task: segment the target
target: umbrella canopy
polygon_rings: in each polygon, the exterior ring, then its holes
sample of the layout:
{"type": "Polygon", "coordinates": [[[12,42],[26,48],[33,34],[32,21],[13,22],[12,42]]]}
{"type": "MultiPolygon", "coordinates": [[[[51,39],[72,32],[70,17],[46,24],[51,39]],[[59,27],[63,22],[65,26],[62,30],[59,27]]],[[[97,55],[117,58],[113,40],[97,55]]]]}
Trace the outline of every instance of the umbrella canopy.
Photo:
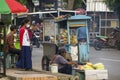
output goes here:
{"type": "Polygon", "coordinates": [[[15,0],[0,0],[0,14],[5,14],[14,13],[27,12],[28,11],[26,7],[25,7],[21,4],[15,0]]]}

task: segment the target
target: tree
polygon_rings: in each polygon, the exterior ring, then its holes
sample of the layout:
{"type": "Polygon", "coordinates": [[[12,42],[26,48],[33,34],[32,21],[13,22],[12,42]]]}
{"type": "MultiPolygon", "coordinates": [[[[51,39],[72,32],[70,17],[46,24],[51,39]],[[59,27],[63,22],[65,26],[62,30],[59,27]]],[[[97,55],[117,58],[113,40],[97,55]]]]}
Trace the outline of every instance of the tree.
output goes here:
{"type": "Polygon", "coordinates": [[[119,21],[119,29],[120,27],[120,0],[104,0],[105,4],[107,5],[109,9],[115,11],[117,13],[119,21]]]}
{"type": "Polygon", "coordinates": [[[27,1],[26,5],[29,10],[29,12],[33,12],[34,8],[35,7],[33,2],[31,1],[33,0],[25,0],[27,1]]]}
{"type": "Polygon", "coordinates": [[[26,5],[27,1],[28,0],[18,0],[20,3],[26,5]]]}
{"type": "Polygon", "coordinates": [[[69,0],[67,1],[68,3],[67,9],[69,10],[73,9],[74,1],[76,0],[69,0]]]}
{"type": "Polygon", "coordinates": [[[29,10],[29,12],[33,12],[34,7],[35,7],[33,2],[31,1],[33,0],[18,0],[20,3],[26,5],[26,6],[29,10]]]}
{"type": "Polygon", "coordinates": [[[73,9],[82,8],[83,8],[83,1],[81,0],[75,0],[74,2],[73,9]]]}
{"type": "Polygon", "coordinates": [[[85,0],[65,0],[63,1],[67,2],[68,6],[67,7],[68,10],[71,10],[79,8],[84,8],[83,4],[84,6],[84,2],[83,1],[85,0]]]}

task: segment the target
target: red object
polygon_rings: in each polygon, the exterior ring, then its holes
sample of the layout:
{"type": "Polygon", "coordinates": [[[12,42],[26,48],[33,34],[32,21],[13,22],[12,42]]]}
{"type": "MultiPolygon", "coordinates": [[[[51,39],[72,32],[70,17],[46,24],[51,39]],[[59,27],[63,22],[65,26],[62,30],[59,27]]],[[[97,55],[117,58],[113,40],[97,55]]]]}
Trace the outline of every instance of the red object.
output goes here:
{"type": "Polygon", "coordinates": [[[29,30],[28,28],[28,32],[30,40],[32,40],[33,34],[30,28],[29,30]]]}
{"type": "Polygon", "coordinates": [[[8,6],[10,9],[12,13],[27,12],[29,10],[24,6],[15,0],[5,0],[8,5],[8,6]]]}
{"type": "Polygon", "coordinates": [[[22,47],[23,37],[25,30],[25,28],[23,27],[21,28],[20,29],[20,36],[19,34],[20,38],[20,47],[22,47]]]}

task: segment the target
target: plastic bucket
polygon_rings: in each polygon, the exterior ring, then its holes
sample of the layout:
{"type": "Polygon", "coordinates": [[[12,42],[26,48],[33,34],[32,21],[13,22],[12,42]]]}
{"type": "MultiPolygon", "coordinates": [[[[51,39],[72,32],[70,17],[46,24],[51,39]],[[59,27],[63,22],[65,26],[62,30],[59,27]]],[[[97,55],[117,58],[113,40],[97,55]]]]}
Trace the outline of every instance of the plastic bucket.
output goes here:
{"type": "Polygon", "coordinates": [[[54,73],[58,73],[58,65],[56,64],[52,64],[51,67],[51,72],[54,73]]]}

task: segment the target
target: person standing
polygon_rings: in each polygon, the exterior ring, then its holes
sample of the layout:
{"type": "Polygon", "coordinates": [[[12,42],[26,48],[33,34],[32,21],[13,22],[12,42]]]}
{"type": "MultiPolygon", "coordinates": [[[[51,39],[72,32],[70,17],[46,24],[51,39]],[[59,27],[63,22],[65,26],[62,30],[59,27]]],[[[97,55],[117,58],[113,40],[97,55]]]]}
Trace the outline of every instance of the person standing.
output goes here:
{"type": "Polygon", "coordinates": [[[78,42],[86,42],[87,35],[86,32],[86,28],[87,27],[83,26],[79,28],[78,27],[78,32],[77,36],[78,42]]]}
{"type": "Polygon", "coordinates": [[[21,68],[27,70],[32,70],[32,62],[31,55],[30,42],[29,34],[27,28],[30,27],[30,20],[28,19],[24,19],[22,22],[21,27],[19,31],[20,42],[21,52],[21,57],[19,61],[16,66],[18,67],[16,68],[21,68]]]}
{"type": "Polygon", "coordinates": [[[88,33],[88,29],[87,26],[82,26],[78,28],[78,32],[77,36],[78,42],[78,63],[83,64],[85,63],[83,62],[89,62],[89,47],[88,49],[89,46],[87,39],[88,41],[88,35],[87,37],[88,33]]]}

